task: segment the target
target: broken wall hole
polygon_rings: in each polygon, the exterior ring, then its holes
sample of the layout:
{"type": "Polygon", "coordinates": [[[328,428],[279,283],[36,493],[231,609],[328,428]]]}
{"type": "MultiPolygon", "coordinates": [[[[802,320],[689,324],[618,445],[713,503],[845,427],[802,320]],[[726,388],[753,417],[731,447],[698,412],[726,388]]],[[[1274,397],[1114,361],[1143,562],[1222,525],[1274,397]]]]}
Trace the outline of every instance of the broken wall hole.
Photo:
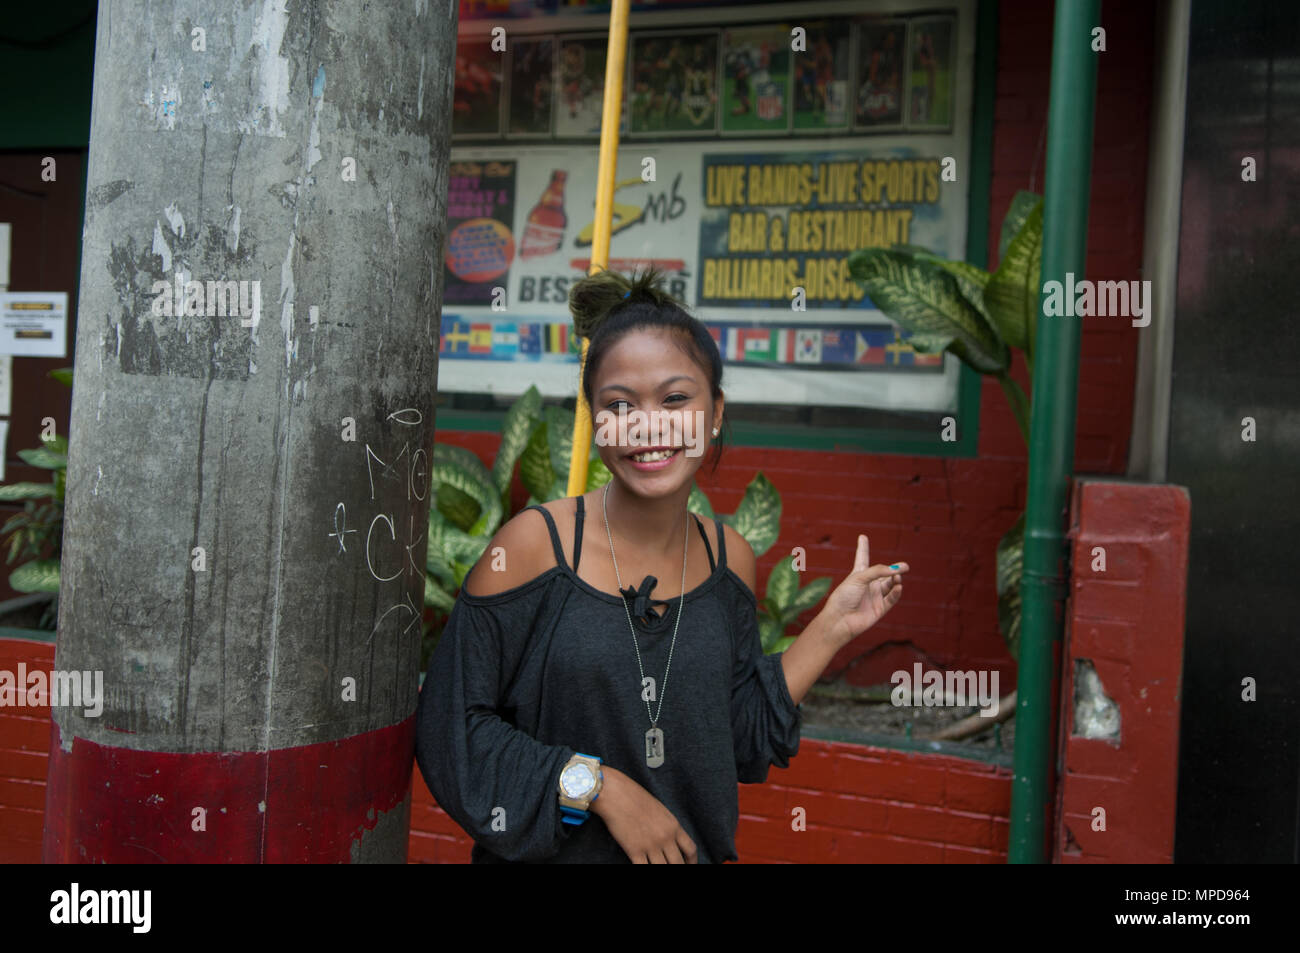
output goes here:
{"type": "Polygon", "coordinates": [[[1072,736],[1104,740],[1119,747],[1121,738],[1121,725],[1118,705],[1106,692],[1091,660],[1087,659],[1075,659],[1073,690],[1073,723],[1072,736]]]}

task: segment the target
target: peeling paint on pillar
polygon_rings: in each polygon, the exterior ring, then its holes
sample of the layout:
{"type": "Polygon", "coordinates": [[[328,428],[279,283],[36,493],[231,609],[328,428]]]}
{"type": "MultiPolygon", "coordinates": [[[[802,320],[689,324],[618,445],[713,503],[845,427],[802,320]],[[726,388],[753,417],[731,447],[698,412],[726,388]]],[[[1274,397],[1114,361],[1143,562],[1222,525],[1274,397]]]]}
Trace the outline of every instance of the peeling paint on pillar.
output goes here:
{"type": "MultiPolygon", "coordinates": [[[[72,860],[94,836],[75,799],[84,797],[91,745],[124,752],[264,756],[388,730],[410,718],[416,701],[442,273],[456,3],[390,4],[269,0],[113,1],[100,3],[69,462],[57,665],[104,672],[106,696],[101,718],[58,709],[50,772],[79,782],[49,789],[46,848],[72,860]],[[154,282],[174,282],[259,281],[264,325],[246,328],[238,316],[153,315],[154,282]],[[357,158],[356,182],[340,177],[342,157],[357,158]],[[191,50],[189,29],[205,30],[206,51],[191,50]],[[356,420],[356,443],[340,439],[345,417],[356,420]],[[356,701],[341,701],[344,678],[356,679],[356,701]],[[190,568],[200,546],[207,568],[190,568]]],[[[352,819],[345,861],[405,857],[405,837],[386,832],[409,817],[409,791],[376,792],[374,820],[352,819]]],[[[187,855],[189,843],[153,841],[143,829],[117,860],[138,859],[140,845],[164,857],[187,855]]],[[[259,859],[282,854],[273,798],[259,859]]],[[[187,817],[169,827],[191,837],[187,817]]]]}

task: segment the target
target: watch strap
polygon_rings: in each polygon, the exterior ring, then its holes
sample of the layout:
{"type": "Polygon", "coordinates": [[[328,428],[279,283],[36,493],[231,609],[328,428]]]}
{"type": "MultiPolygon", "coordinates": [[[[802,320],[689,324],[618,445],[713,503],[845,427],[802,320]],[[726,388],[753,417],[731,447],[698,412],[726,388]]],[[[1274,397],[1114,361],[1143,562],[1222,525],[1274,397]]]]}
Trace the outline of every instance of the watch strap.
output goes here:
{"type": "Polygon", "coordinates": [[[561,807],[562,817],[562,822],[572,825],[581,825],[589,816],[590,812],[562,805],[561,807]]]}

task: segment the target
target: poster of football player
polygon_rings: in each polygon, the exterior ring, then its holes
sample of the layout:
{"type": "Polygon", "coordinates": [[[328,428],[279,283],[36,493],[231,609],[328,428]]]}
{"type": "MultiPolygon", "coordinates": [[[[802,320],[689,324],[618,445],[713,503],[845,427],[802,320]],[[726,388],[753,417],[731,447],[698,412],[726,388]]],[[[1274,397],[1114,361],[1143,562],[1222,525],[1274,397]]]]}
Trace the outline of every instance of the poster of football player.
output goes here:
{"type": "Polygon", "coordinates": [[[946,127],[951,126],[953,115],[952,77],[954,20],[950,15],[914,19],[911,24],[910,94],[909,126],[946,127]]]}
{"type": "Polygon", "coordinates": [[[555,41],[552,36],[536,39],[518,39],[514,42],[511,54],[508,133],[512,136],[548,136],[551,132],[553,101],[553,74],[555,41]]]}
{"type": "Polygon", "coordinates": [[[717,131],[718,100],[717,87],[718,57],[718,32],[712,30],[687,33],[659,34],[633,34],[630,41],[630,135],[668,133],[712,135],[717,131]]]}
{"type": "Polygon", "coordinates": [[[902,125],[904,113],[904,89],[903,76],[905,65],[907,27],[904,21],[873,21],[858,25],[858,71],[856,97],[855,124],[859,127],[879,128],[902,125]]]}
{"type": "Polygon", "coordinates": [[[501,118],[502,54],[491,50],[489,42],[467,41],[458,43],[456,49],[453,106],[453,136],[491,135],[499,136],[501,132],[501,118]]]}
{"type": "MultiPolygon", "coordinates": [[[[601,129],[608,36],[590,36],[586,37],[566,37],[559,43],[558,82],[555,122],[556,135],[562,137],[599,137],[601,129]]],[[[620,132],[627,130],[626,89],[620,132]]]]}
{"type": "Polygon", "coordinates": [[[723,134],[785,133],[789,130],[790,104],[790,45],[791,29],[788,24],[770,24],[756,27],[730,28],[723,32],[723,88],[721,121],[723,134]]]}
{"type": "Polygon", "coordinates": [[[797,49],[791,52],[793,81],[793,126],[796,131],[820,131],[846,128],[850,122],[850,22],[837,20],[805,23],[804,49],[797,49]]]}

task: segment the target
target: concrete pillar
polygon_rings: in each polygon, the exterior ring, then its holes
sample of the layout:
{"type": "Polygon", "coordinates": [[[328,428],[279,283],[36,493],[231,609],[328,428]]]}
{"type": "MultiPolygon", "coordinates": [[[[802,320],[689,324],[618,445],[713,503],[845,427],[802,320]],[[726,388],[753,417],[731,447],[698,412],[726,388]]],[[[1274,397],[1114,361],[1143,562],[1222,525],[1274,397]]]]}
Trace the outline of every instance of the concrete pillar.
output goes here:
{"type": "Polygon", "coordinates": [[[99,9],[56,670],[102,673],[102,709],[54,707],[44,857],[45,861],[405,861],[418,680],[457,4],[452,0],[377,3],[360,0],[101,0],[99,9]]]}

